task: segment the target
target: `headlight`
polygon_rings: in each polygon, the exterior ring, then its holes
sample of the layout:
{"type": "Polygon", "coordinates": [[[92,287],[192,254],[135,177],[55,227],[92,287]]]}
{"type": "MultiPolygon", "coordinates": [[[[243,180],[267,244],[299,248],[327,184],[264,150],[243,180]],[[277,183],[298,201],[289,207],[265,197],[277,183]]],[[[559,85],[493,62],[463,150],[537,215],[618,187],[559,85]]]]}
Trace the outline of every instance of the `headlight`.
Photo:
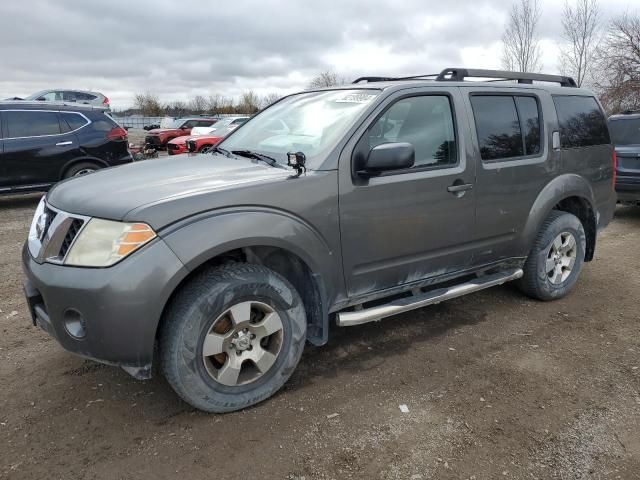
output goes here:
{"type": "Polygon", "coordinates": [[[88,267],[105,267],[115,264],[153,239],[156,235],[152,228],[143,223],[126,223],[93,218],[88,222],[74,242],[65,260],[65,265],[70,265],[88,267]]]}

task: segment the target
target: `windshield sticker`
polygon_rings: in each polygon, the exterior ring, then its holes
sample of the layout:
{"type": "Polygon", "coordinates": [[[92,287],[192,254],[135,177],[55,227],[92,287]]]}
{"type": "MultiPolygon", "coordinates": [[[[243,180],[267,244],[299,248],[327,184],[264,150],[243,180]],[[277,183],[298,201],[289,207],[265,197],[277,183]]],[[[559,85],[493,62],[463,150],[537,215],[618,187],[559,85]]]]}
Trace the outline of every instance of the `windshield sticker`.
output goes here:
{"type": "Polygon", "coordinates": [[[368,103],[374,99],[378,95],[363,93],[351,93],[347,95],[340,99],[336,99],[335,102],[340,103],[357,103],[361,104],[368,103]]]}

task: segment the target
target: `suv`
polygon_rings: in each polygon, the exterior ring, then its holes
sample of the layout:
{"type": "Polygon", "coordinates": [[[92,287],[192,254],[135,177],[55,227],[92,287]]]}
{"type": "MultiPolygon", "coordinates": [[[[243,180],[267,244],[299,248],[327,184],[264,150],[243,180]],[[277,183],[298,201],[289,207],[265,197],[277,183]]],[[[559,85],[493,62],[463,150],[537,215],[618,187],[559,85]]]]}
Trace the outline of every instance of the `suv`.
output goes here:
{"type": "Polygon", "coordinates": [[[157,149],[165,149],[169,141],[178,137],[190,135],[192,127],[209,127],[216,123],[218,119],[212,118],[207,118],[197,117],[195,118],[184,118],[176,119],[165,128],[160,128],[149,130],[145,138],[145,143],[149,144],[157,149]]]}
{"type": "Polygon", "coordinates": [[[629,111],[622,114],[609,116],[609,129],[611,133],[612,141],[615,146],[617,158],[617,165],[616,188],[619,202],[630,204],[640,205],[640,111],[629,111]]]}
{"type": "Polygon", "coordinates": [[[97,106],[100,106],[106,109],[109,109],[110,100],[103,94],[98,92],[89,91],[67,90],[42,90],[27,97],[23,100],[32,101],[41,101],[72,102],[97,106]]]}
{"type": "Polygon", "coordinates": [[[611,221],[615,206],[613,151],[604,114],[593,93],[577,88],[569,77],[451,68],[431,80],[420,77],[393,79],[367,78],[367,82],[294,94],[277,101],[225,138],[209,155],[183,155],[182,161],[141,162],[56,185],[38,206],[24,251],[25,290],[34,323],[49,332],[67,351],[121,367],[138,379],[149,378],[155,362],[178,394],[194,407],[211,412],[228,412],[263,401],[281,388],[295,369],[307,341],[317,346],[326,343],[333,323],[342,328],[373,321],[514,280],[527,295],[540,300],[560,299],[571,291],[584,265],[594,257],[597,232],[611,221]],[[473,76],[509,81],[464,81],[473,76]],[[273,123],[283,123],[287,128],[273,134],[273,123]]]}
{"type": "Polygon", "coordinates": [[[63,179],[92,172],[102,168],[133,162],[128,149],[127,132],[105,113],[104,109],[95,107],[52,103],[44,105],[40,102],[11,102],[1,101],[0,106],[0,194],[44,190],[63,179]]]}

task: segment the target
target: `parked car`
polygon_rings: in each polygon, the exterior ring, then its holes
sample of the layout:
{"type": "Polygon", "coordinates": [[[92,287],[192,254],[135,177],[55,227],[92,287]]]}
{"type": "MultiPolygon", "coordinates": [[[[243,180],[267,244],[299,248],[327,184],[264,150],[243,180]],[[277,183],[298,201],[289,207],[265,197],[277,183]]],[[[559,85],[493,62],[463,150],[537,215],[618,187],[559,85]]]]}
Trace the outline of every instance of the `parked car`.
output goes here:
{"type": "Polygon", "coordinates": [[[238,126],[231,125],[224,128],[216,130],[210,134],[206,135],[191,136],[186,138],[184,142],[184,151],[201,153],[201,152],[205,151],[221,142],[221,141],[238,126]]]}
{"type": "Polygon", "coordinates": [[[149,143],[158,149],[165,149],[168,142],[177,137],[190,135],[193,127],[208,127],[214,124],[217,120],[213,118],[194,117],[196,118],[182,118],[174,120],[168,127],[149,130],[145,138],[145,143],[149,143]]]}
{"type": "Polygon", "coordinates": [[[23,100],[30,101],[49,101],[56,102],[75,103],[99,106],[109,109],[110,105],[110,100],[102,93],[90,91],[72,90],[42,90],[27,97],[23,100]]]}
{"type": "Polygon", "coordinates": [[[616,185],[618,200],[623,203],[640,205],[640,111],[630,111],[609,117],[609,129],[611,133],[612,141],[615,146],[617,158],[616,185]]]}
{"type": "Polygon", "coordinates": [[[367,82],[290,95],[264,110],[226,137],[213,153],[137,163],[57,184],[39,204],[23,254],[26,296],[33,320],[70,352],[121,367],[137,378],[149,378],[155,362],[179,396],[198,409],[216,413],[241,409],[270,397],[283,386],[299,362],[306,342],[321,346],[328,341],[330,328],[363,324],[514,280],[527,295],[540,300],[560,299],[572,290],[585,263],[593,260],[597,233],[611,221],[615,207],[613,148],[602,109],[593,94],[566,77],[481,70],[447,69],[434,80],[366,78],[367,82]],[[468,76],[510,81],[464,81],[468,76]],[[282,123],[287,133],[273,133],[273,123],[282,123]]]}
{"type": "Polygon", "coordinates": [[[2,101],[0,108],[0,193],[10,193],[47,190],[51,185],[63,179],[92,172],[105,167],[120,165],[133,161],[128,149],[127,132],[114,121],[103,109],[89,106],[51,103],[44,106],[41,102],[8,102],[2,101]]]}
{"type": "Polygon", "coordinates": [[[210,134],[219,129],[229,127],[235,128],[241,125],[251,118],[247,116],[243,116],[241,117],[226,117],[217,121],[214,125],[207,127],[194,127],[191,132],[191,135],[206,135],[210,134]]]}

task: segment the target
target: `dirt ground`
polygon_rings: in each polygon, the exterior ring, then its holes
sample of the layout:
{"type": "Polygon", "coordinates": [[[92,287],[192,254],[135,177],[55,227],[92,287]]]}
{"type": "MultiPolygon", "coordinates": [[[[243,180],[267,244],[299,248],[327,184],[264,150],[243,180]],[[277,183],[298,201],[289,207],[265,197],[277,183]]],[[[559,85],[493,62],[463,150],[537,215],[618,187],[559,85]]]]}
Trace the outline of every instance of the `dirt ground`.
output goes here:
{"type": "Polygon", "coordinates": [[[640,316],[638,305],[640,286],[640,208],[619,207],[615,221],[601,237],[595,261],[587,265],[575,291],[566,299],[552,303],[538,303],[522,296],[511,286],[500,287],[369,325],[335,330],[327,347],[307,349],[293,378],[277,396],[247,411],[224,415],[203,415],[180,401],[161,378],[139,383],[120,370],[72,357],[29,322],[21,288],[20,252],[38,196],[0,198],[0,478],[33,479],[163,479],[168,478],[365,479],[493,479],[497,478],[640,479],[640,316]]]}

